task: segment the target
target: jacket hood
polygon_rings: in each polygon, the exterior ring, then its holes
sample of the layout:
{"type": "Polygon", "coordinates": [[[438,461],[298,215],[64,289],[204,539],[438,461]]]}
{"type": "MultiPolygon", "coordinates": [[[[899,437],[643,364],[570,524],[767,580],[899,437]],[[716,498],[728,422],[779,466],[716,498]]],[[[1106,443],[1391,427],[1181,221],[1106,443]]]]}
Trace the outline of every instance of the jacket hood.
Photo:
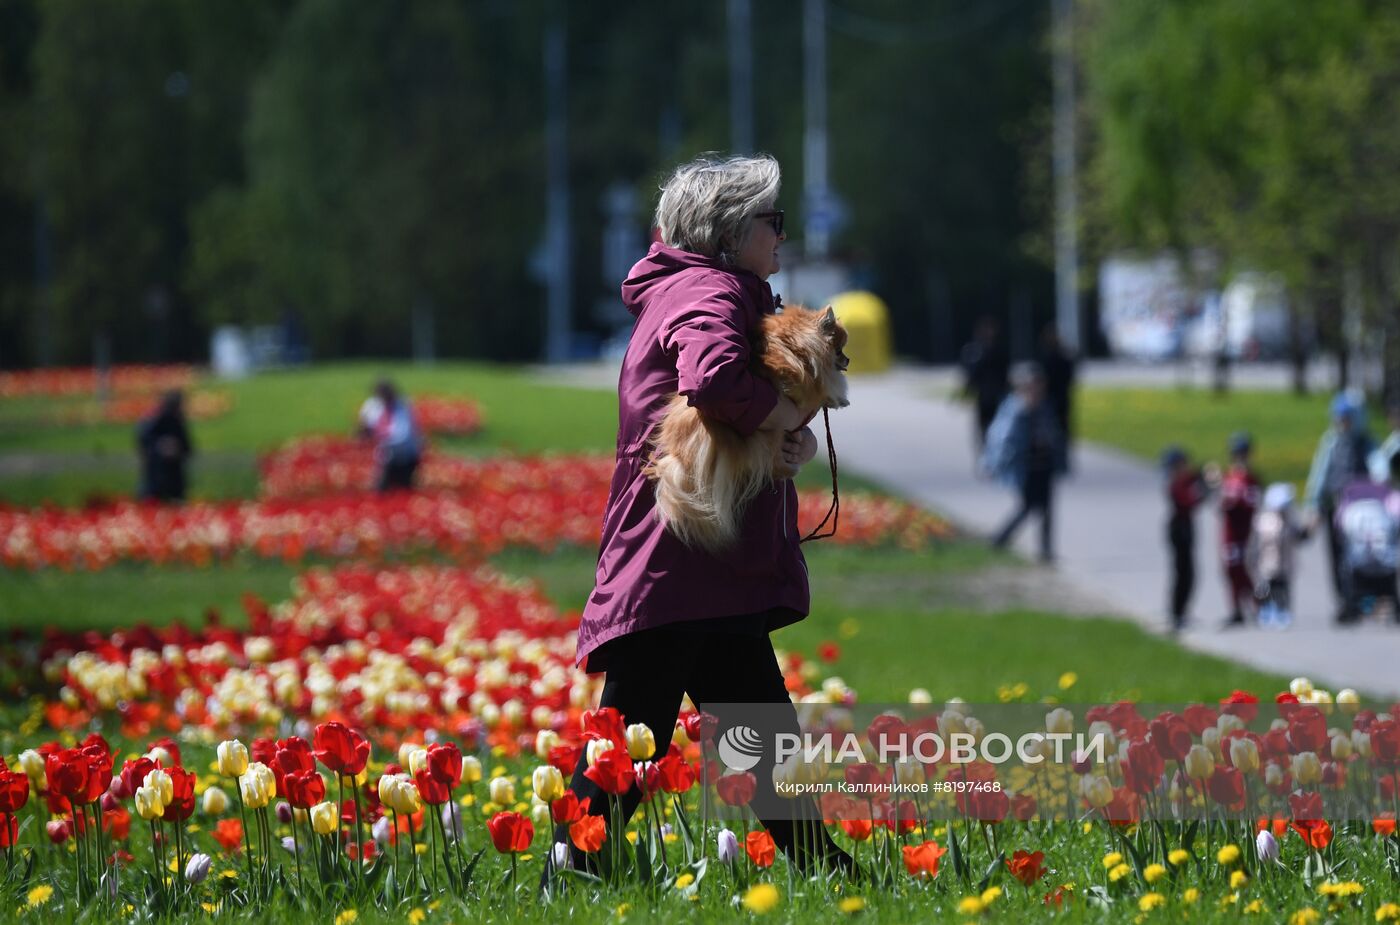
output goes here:
{"type": "Polygon", "coordinates": [[[757,292],[766,289],[766,284],[751,272],[723,265],[717,258],[708,257],[658,243],[653,243],[647,255],[633,266],[621,288],[623,304],[633,316],[638,316],[658,287],[669,284],[676,275],[684,271],[697,268],[713,270],[733,275],[743,287],[757,292]]]}

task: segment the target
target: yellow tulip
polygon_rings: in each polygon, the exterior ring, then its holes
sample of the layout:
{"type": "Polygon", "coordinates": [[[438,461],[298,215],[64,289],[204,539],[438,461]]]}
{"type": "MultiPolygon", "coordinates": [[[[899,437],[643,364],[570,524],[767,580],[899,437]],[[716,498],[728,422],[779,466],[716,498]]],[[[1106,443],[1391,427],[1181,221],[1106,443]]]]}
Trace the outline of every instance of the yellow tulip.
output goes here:
{"type": "Polygon", "coordinates": [[[217,816],[222,814],[228,809],[229,801],[226,793],[220,787],[211,787],[203,793],[202,804],[204,814],[217,816]]]}
{"type": "Polygon", "coordinates": [[[466,784],[473,784],[481,781],[483,776],[480,760],[473,756],[464,756],[462,764],[462,782],[466,784]]]}
{"type": "Polygon", "coordinates": [[[226,740],[217,747],[218,770],[221,775],[232,778],[238,778],[247,771],[249,764],[249,754],[247,749],[239,740],[226,740]]]}
{"type": "Polygon", "coordinates": [[[488,790],[491,801],[502,806],[509,806],[515,802],[515,788],[513,782],[505,777],[495,777],[490,782],[488,790]]]}
{"type": "Polygon", "coordinates": [[[625,730],[626,745],[630,757],[635,761],[644,761],[649,759],[655,754],[656,748],[655,736],[651,729],[645,724],[638,723],[630,725],[625,730]]]}
{"type": "Polygon", "coordinates": [[[164,770],[158,768],[148,772],[144,780],[144,786],[156,789],[160,796],[162,804],[168,804],[173,801],[173,781],[164,770]]]}
{"type": "Polygon", "coordinates": [[[313,830],[317,835],[328,836],[335,832],[339,826],[339,815],[336,805],[330,802],[323,802],[314,805],[308,810],[313,830]]]}
{"type": "Polygon", "coordinates": [[[546,803],[551,802],[563,795],[565,788],[565,783],[559,769],[551,765],[541,765],[535,769],[532,775],[532,784],[535,795],[546,803]]]}
{"type": "Polygon", "coordinates": [[[150,820],[163,816],[165,805],[158,787],[148,786],[142,786],[137,788],[134,798],[138,815],[143,819],[150,820]]]}

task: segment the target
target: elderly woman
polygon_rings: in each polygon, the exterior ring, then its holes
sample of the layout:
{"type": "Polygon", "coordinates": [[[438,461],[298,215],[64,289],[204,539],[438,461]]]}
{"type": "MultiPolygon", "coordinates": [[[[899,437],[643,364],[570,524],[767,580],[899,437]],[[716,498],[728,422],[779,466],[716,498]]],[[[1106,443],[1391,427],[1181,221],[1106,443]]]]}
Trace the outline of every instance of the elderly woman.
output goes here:
{"type": "MultiPolygon", "coordinates": [[[[725,704],[775,704],[785,732],[799,728],[768,633],[805,617],[809,607],[807,571],[799,546],[796,493],[790,479],[816,453],[816,440],[795,404],[750,370],[749,334],[777,305],[766,278],[778,270],[784,213],[775,207],[780,184],[780,166],[770,156],[718,158],[707,156],[680,166],[664,185],[655,218],[662,238],[633,269],[621,288],[624,302],[636,319],[620,374],[616,465],[604,519],[595,588],[586,605],[578,634],[577,660],[589,673],[606,672],[600,706],[617,708],[627,724],[644,723],[654,732],[658,759],[668,750],[684,695],[719,719],[720,734],[730,725],[757,722],[725,704]],[[671,397],[678,393],[710,419],[744,435],[775,428],[788,434],[773,462],[774,484],[747,506],[740,542],[718,556],[682,545],[655,515],[653,487],[642,471],[650,453],[649,438],[671,397]]],[[[844,869],[851,861],[812,820],[817,816],[810,800],[779,800],[773,795],[771,746],[752,769],[759,791],[750,804],[782,850],[804,868],[819,862],[844,869]]],[[[580,798],[591,797],[591,813],[609,816],[608,798],[586,774],[580,761],[571,785],[580,798]]],[[[621,797],[621,818],[629,820],[641,797],[634,786],[621,797]]],[[[573,864],[582,868],[586,857],[574,848],[573,864]]]]}

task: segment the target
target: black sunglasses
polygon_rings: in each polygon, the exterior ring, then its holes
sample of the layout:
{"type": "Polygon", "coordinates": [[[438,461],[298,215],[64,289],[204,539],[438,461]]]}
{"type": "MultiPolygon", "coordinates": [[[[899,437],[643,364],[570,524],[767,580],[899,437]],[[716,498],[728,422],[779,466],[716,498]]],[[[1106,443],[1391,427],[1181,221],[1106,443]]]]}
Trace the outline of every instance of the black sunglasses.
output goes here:
{"type": "Polygon", "coordinates": [[[782,236],[784,228],[784,218],[785,214],[783,210],[775,210],[773,211],[761,212],[754,215],[754,219],[766,219],[768,220],[776,235],[782,236]]]}

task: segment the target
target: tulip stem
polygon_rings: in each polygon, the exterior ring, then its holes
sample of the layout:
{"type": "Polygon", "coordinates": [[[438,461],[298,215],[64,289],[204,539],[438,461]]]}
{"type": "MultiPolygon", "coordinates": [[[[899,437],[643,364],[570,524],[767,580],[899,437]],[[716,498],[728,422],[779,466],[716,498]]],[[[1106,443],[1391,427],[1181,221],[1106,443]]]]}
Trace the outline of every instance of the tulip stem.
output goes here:
{"type": "Polygon", "coordinates": [[[238,800],[242,825],[246,864],[250,886],[253,880],[253,874],[251,854],[251,842],[248,830],[248,823],[246,809],[241,792],[241,777],[235,779],[235,792],[238,800]]]}
{"type": "MultiPolygon", "coordinates": [[[[433,864],[432,865],[432,886],[434,895],[439,892],[439,885],[438,870],[441,850],[438,842],[437,827],[429,824],[430,836],[432,843],[433,864]]],[[[436,815],[425,809],[425,815],[436,815]]]]}
{"type": "Polygon", "coordinates": [[[298,827],[295,813],[297,809],[293,808],[291,825],[292,831],[294,853],[296,861],[298,885],[298,889],[303,901],[305,897],[305,884],[301,861],[301,853],[298,827]]]}
{"type": "Polygon", "coordinates": [[[391,834],[393,863],[396,882],[400,889],[402,888],[402,878],[398,844],[398,815],[397,811],[391,808],[391,812],[393,820],[393,830],[391,834]]]}
{"type": "Polygon", "coordinates": [[[354,794],[356,811],[355,816],[355,831],[358,856],[356,866],[357,877],[363,886],[364,880],[364,862],[363,815],[360,788],[352,776],[352,790],[354,794]]]}

